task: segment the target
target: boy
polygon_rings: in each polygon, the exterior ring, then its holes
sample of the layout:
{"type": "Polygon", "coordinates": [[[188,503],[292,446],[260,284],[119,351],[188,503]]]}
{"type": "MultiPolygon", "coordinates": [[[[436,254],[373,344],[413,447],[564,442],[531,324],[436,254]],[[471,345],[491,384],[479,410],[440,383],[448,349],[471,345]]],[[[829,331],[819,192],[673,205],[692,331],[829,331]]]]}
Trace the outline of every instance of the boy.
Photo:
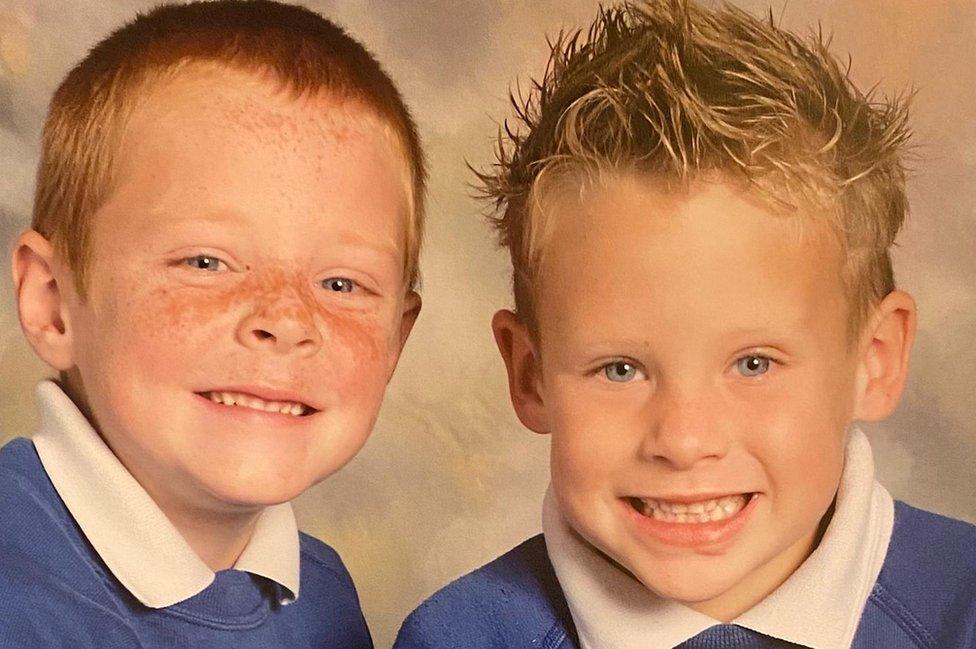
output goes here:
{"type": "Polygon", "coordinates": [[[289,501],[346,464],[365,442],[405,340],[421,306],[415,287],[425,180],[424,162],[414,124],[394,85],[367,51],[336,26],[309,10],[268,1],[222,1],[157,7],[103,40],[71,71],[53,98],[45,129],[33,223],[14,245],[13,274],[22,328],[35,352],[61,376],[38,387],[42,423],[34,440],[16,439],[0,450],[0,518],[4,521],[0,575],[0,636],[5,646],[137,647],[368,647],[371,642],[351,578],[334,550],[297,530],[289,501]]]}
{"type": "Polygon", "coordinates": [[[543,506],[543,533],[444,589],[418,608],[399,631],[398,647],[812,647],[818,649],[976,646],[976,532],[972,526],[895,503],[874,478],[870,447],[853,420],[881,420],[894,409],[904,383],[916,319],[913,299],[894,287],[888,250],[907,210],[900,152],[908,136],[905,106],[859,93],[820,42],[808,43],[728,5],[711,11],[689,2],[659,0],[603,11],[588,33],[555,44],[547,73],[519,112],[526,129],[515,129],[494,173],[481,177],[504,214],[495,222],[513,260],[516,310],[497,313],[492,323],[519,418],[530,430],[552,434],[551,485],[543,506]]]}

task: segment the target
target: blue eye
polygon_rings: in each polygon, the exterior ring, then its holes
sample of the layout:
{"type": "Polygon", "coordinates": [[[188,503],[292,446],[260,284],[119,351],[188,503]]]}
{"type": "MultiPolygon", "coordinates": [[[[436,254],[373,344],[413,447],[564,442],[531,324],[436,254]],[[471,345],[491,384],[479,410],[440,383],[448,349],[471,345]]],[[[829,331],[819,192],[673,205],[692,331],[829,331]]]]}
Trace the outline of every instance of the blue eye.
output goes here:
{"type": "Polygon", "coordinates": [[[197,255],[183,260],[183,263],[193,268],[210,272],[215,272],[226,268],[226,263],[216,257],[205,255],[197,255]]]}
{"type": "Polygon", "coordinates": [[[611,382],[625,383],[630,381],[637,377],[639,371],[636,365],[627,361],[620,360],[609,363],[603,367],[604,374],[611,382]]]}
{"type": "Polygon", "coordinates": [[[741,375],[745,377],[755,377],[766,373],[769,369],[771,359],[767,357],[758,355],[749,355],[741,358],[736,361],[736,368],[741,375]]]}
{"type": "Polygon", "coordinates": [[[325,279],[321,284],[325,288],[335,292],[344,293],[351,293],[357,285],[354,281],[347,278],[337,277],[325,279]]]}

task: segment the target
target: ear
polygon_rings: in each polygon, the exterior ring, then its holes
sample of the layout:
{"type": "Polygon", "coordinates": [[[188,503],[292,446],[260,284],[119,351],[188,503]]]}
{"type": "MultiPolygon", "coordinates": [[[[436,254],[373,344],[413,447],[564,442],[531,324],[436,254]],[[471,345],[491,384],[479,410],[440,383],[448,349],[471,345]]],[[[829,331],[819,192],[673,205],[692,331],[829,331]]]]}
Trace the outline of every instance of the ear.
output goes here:
{"type": "Polygon", "coordinates": [[[421,310],[422,302],[420,295],[415,291],[409,290],[404,299],[399,328],[398,338],[394,347],[388,374],[388,382],[392,377],[405,344],[421,310]]]}
{"type": "Polygon", "coordinates": [[[860,359],[857,372],[857,394],[855,398],[855,420],[877,421],[888,417],[898,404],[906,381],[910,354],[916,331],[917,312],[915,302],[910,295],[902,291],[893,291],[880,302],[867,327],[860,346],[860,359]]]}
{"type": "Polygon", "coordinates": [[[56,370],[65,371],[74,366],[71,330],[55,269],[57,262],[52,244],[36,231],[28,230],[21,234],[15,242],[12,258],[12,268],[13,282],[21,327],[30,345],[41,359],[56,370]]]}
{"type": "Polygon", "coordinates": [[[508,371],[510,396],[518,418],[529,429],[541,434],[550,433],[549,423],[543,396],[540,358],[526,326],[510,310],[500,310],[492,318],[492,327],[497,346],[508,371]]]}

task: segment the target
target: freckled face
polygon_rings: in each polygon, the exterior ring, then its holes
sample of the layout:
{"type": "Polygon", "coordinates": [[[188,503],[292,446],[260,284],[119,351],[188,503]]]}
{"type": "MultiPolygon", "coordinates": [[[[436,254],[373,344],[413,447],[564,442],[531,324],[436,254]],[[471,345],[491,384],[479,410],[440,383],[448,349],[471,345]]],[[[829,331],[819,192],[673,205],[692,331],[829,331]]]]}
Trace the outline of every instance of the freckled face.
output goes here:
{"type": "Polygon", "coordinates": [[[841,282],[839,245],[819,226],[806,222],[800,237],[796,217],[774,215],[746,194],[720,183],[696,185],[688,195],[668,195],[649,180],[618,180],[579,206],[563,206],[546,249],[539,296],[543,399],[552,435],[552,484],[563,514],[584,538],[656,592],[718,618],[732,618],[773,590],[807,557],[819,523],[834,496],[842,468],[846,425],[852,419],[856,354],[847,350],[847,306],[841,282]],[[741,504],[736,495],[752,500],[733,518],[701,524],[644,509],[643,501],[655,501],[659,508],[726,497],[731,511],[741,504]]]}
{"type": "Polygon", "coordinates": [[[359,450],[369,434],[402,345],[403,317],[413,298],[404,288],[404,243],[409,204],[407,166],[383,124],[363,108],[328,98],[294,100],[258,79],[237,72],[193,70],[153,90],[131,118],[117,157],[115,188],[96,216],[88,300],[67,295],[78,371],[71,373],[102,435],[134,476],[164,507],[237,508],[287,501],[342,466],[359,450]]]}

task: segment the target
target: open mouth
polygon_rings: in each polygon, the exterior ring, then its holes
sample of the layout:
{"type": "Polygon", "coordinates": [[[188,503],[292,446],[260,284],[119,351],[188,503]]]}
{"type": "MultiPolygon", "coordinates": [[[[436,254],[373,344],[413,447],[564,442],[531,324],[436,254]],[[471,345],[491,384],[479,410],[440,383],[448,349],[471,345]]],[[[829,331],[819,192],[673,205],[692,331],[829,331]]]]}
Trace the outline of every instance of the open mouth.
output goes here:
{"type": "Polygon", "coordinates": [[[631,507],[643,516],[656,520],[671,523],[705,523],[721,521],[732,517],[741,512],[755,495],[754,493],[744,493],[693,502],[678,502],[659,499],[632,497],[627,498],[631,507]]]}
{"type": "Polygon", "coordinates": [[[217,391],[198,392],[197,394],[217,404],[229,407],[235,407],[246,408],[263,412],[283,414],[298,417],[307,416],[319,411],[305,403],[289,401],[274,401],[262,399],[253,395],[235,392],[217,391]]]}

